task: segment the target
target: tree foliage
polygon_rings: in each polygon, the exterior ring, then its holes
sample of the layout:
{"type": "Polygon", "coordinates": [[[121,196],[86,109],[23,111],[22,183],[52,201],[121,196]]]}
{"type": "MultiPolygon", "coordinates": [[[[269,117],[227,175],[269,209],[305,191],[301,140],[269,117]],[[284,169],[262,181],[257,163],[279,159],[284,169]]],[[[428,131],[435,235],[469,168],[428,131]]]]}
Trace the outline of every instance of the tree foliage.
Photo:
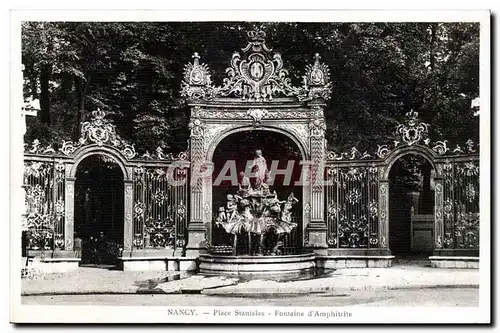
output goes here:
{"type": "MultiPolygon", "coordinates": [[[[46,142],[78,137],[80,125],[92,110],[99,108],[111,113],[122,137],[136,144],[137,151],[151,150],[159,145],[172,150],[186,150],[189,135],[187,125],[189,114],[179,94],[183,68],[195,51],[213,71],[212,79],[220,83],[233,52],[246,45],[246,32],[257,25],[245,22],[24,22],[22,32],[22,59],[24,66],[25,97],[40,98],[41,111],[36,119],[29,119],[26,141],[36,138],[46,142]]],[[[467,138],[478,139],[478,121],[470,109],[470,101],[479,95],[479,24],[471,23],[308,23],[284,22],[260,24],[267,34],[267,44],[281,54],[295,84],[300,85],[306,63],[311,63],[314,53],[319,53],[331,69],[333,92],[325,114],[327,121],[327,139],[331,148],[340,150],[355,146],[361,149],[370,149],[393,135],[392,130],[410,109],[417,111],[423,120],[431,124],[431,136],[447,138],[450,142],[463,143],[467,138]]]]}

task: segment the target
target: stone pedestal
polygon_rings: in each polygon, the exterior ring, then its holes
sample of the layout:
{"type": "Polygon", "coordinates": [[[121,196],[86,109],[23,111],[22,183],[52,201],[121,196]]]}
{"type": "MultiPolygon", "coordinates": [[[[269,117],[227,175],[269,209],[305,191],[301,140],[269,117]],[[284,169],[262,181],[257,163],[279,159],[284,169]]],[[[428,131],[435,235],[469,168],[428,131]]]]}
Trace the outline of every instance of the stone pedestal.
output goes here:
{"type": "Polygon", "coordinates": [[[348,255],[344,256],[316,256],[316,262],[317,272],[321,273],[323,270],[330,269],[355,268],[386,268],[391,267],[394,256],[361,256],[348,255]]]}
{"type": "Polygon", "coordinates": [[[327,255],[316,255],[316,262],[317,272],[321,273],[323,271],[327,269],[354,268],[391,267],[394,258],[389,249],[385,248],[361,249],[362,248],[354,249],[344,249],[332,248],[327,250],[327,255]]]}
{"type": "Polygon", "coordinates": [[[410,199],[411,207],[412,208],[414,213],[417,214],[419,213],[420,194],[420,193],[421,192],[413,191],[407,193],[410,199]]]}
{"type": "Polygon", "coordinates": [[[429,259],[431,263],[431,267],[438,268],[460,268],[479,269],[479,257],[470,257],[448,256],[430,256],[429,259]]]}
{"type": "Polygon", "coordinates": [[[206,235],[207,231],[203,223],[195,222],[191,222],[188,227],[188,243],[186,249],[186,256],[197,256],[202,253],[206,253],[206,235]]]}
{"type": "Polygon", "coordinates": [[[34,262],[34,268],[38,269],[41,273],[45,273],[49,274],[54,273],[64,273],[77,271],[81,260],[77,255],[77,253],[73,251],[63,250],[65,251],[50,251],[28,250],[27,256],[28,255],[27,265],[28,269],[34,262]]]}
{"type": "Polygon", "coordinates": [[[159,257],[142,257],[120,258],[120,266],[123,271],[176,271],[183,272],[187,271],[194,272],[197,270],[197,257],[159,257]]]}
{"type": "Polygon", "coordinates": [[[306,229],[306,233],[305,238],[306,239],[305,246],[308,250],[320,255],[326,255],[328,251],[327,238],[327,225],[323,222],[310,222],[306,229]]]}
{"type": "Polygon", "coordinates": [[[172,249],[138,249],[140,250],[128,251],[124,251],[118,259],[120,263],[120,268],[124,271],[197,271],[197,257],[184,257],[176,256],[176,251],[172,249]]]}

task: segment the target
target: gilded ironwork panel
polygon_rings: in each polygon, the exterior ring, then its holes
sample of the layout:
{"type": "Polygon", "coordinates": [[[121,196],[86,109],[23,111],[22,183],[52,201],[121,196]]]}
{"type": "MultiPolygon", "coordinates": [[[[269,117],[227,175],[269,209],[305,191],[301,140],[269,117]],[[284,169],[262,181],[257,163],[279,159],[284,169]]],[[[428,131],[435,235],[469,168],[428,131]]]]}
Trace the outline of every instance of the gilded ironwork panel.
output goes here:
{"type": "Polygon", "coordinates": [[[325,213],[328,231],[327,236],[327,242],[329,247],[338,248],[375,248],[379,246],[378,227],[378,169],[374,167],[332,167],[328,168],[326,177],[328,181],[325,191],[325,213]]]}
{"type": "Polygon", "coordinates": [[[453,249],[470,249],[479,247],[479,167],[478,162],[459,162],[447,161],[443,167],[443,180],[444,193],[443,206],[444,228],[443,247],[453,249]]]}
{"type": "Polygon", "coordinates": [[[188,215],[187,205],[188,195],[187,169],[179,167],[175,168],[152,168],[136,167],[134,171],[134,199],[133,216],[134,226],[133,247],[138,248],[167,248],[176,249],[185,247],[188,215]]]}
{"type": "Polygon", "coordinates": [[[23,221],[23,231],[26,231],[27,241],[26,248],[32,250],[61,250],[65,249],[64,232],[65,197],[64,196],[64,174],[65,168],[63,164],[59,162],[26,161],[24,165],[25,211],[23,221]]]}

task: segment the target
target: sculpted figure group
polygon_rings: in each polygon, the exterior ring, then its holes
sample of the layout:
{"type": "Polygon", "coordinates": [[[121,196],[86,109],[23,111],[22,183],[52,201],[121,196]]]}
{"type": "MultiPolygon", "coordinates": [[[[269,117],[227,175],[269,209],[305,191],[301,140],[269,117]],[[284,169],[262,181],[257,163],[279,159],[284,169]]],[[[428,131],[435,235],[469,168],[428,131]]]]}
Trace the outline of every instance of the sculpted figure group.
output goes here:
{"type": "Polygon", "coordinates": [[[248,239],[248,254],[269,255],[279,255],[283,236],[289,233],[298,225],[292,221],[292,206],[299,201],[292,192],[286,200],[279,200],[276,191],[271,192],[267,181],[269,176],[266,161],[262,154],[261,150],[257,150],[255,158],[251,166],[254,171],[255,179],[253,187],[249,178],[244,172],[240,172],[239,188],[236,194],[228,194],[225,207],[219,207],[215,223],[220,226],[228,233],[233,235],[233,255],[236,255],[236,247],[239,236],[247,235],[248,239]],[[252,249],[253,236],[258,237],[259,241],[257,249],[252,249]]]}

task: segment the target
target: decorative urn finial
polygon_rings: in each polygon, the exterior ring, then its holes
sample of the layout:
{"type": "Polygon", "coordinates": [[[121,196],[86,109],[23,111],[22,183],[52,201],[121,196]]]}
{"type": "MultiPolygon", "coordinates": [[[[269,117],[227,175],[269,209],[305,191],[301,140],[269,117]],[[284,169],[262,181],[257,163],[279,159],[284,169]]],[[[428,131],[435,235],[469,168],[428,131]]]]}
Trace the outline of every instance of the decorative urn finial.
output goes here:
{"type": "Polygon", "coordinates": [[[194,52],[193,56],[191,57],[195,60],[193,60],[193,65],[195,66],[199,65],[199,61],[200,57],[198,53],[199,52],[194,52]]]}

